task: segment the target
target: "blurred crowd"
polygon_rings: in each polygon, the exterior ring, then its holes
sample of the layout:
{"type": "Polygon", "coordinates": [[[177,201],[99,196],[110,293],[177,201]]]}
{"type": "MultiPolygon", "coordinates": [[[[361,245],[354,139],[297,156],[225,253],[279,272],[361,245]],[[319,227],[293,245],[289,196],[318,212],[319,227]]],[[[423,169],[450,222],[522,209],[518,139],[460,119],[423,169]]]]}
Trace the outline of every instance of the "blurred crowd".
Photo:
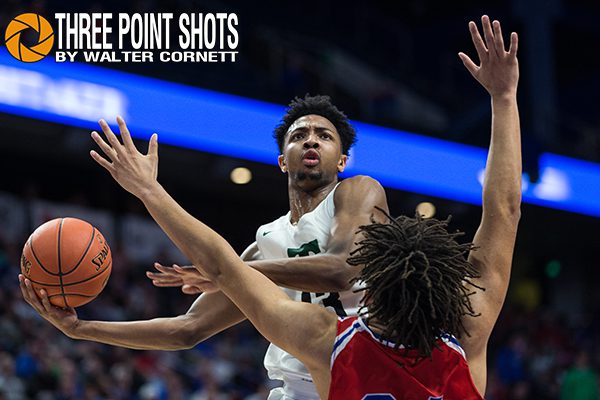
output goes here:
{"type": "MultiPolygon", "coordinates": [[[[188,350],[176,351],[137,351],[84,341],[71,340],[40,317],[22,298],[17,279],[22,242],[7,242],[0,239],[0,400],[80,400],[120,399],[143,400],[182,399],[199,400],[254,400],[266,398],[269,388],[276,384],[268,381],[261,361],[268,343],[247,323],[232,328],[188,350]]],[[[486,398],[490,400],[530,399],[585,400],[599,399],[597,370],[600,365],[600,319],[597,314],[588,314],[574,320],[543,307],[527,312],[509,303],[505,307],[495,328],[489,347],[489,380],[486,398]]],[[[144,273],[149,265],[135,265],[113,246],[114,269],[109,283],[99,298],[77,310],[80,319],[111,320],[132,320],[171,316],[184,313],[195,298],[181,294],[177,289],[154,288],[144,273]]]]}

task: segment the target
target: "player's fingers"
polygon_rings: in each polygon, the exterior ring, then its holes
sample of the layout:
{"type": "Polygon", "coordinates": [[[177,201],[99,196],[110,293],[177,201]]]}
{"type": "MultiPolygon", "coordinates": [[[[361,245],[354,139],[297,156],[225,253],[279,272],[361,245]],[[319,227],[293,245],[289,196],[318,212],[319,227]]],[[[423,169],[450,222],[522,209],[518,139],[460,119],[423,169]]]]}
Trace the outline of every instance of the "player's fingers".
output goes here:
{"type": "Polygon", "coordinates": [[[510,41],[510,45],[509,52],[510,56],[515,57],[517,53],[518,45],[518,36],[516,32],[512,32],[511,34],[510,41]]]}
{"type": "Polygon", "coordinates": [[[467,69],[472,75],[475,75],[479,68],[470,58],[470,57],[465,54],[461,52],[458,54],[464,65],[467,69]]]}
{"type": "Polygon", "coordinates": [[[99,124],[101,127],[103,132],[107,138],[107,139],[109,143],[115,151],[119,154],[123,152],[123,147],[116,136],[112,131],[111,129],[104,119],[100,119],[102,120],[99,120],[99,124]]]}
{"type": "Polygon", "coordinates": [[[39,290],[41,302],[43,306],[45,311],[48,312],[52,311],[52,306],[49,301],[47,294],[47,292],[43,289],[39,290]]]}
{"type": "Polygon", "coordinates": [[[151,137],[149,142],[148,153],[149,156],[156,157],[158,156],[158,135],[157,133],[153,133],[151,137]]]}
{"type": "Polygon", "coordinates": [[[90,153],[91,157],[99,164],[108,171],[112,174],[114,172],[114,168],[113,164],[109,162],[101,156],[95,151],[91,149],[90,153]]]}
{"type": "Polygon", "coordinates": [[[134,144],[129,130],[124,120],[121,116],[117,116],[117,122],[123,142],[124,145],[128,150],[133,151],[137,151],[137,149],[134,144]]]}
{"type": "Polygon", "coordinates": [[[107,156],[112,160],[110,161],[114,161],[118,158],[115,150],[105,142],[99,134],[95,131],[94,130],[91,134],[92,139],[96,142],[106,156],[107,156]]]}
{"type": "Polygon", "coordinates": [[[158,275],[149,275],[148,273],[147,277],[153,281],[155,283],[157,283],[163,285],[167,285],[180,286],[183,282],[183,280],[179,278],[175,278],[162,276],[158,275]]]}
{"type": "Polygon", "coordinates": [[[480,61],[486,60],[488,56],[488,51],[486,47],[480,34],[476,24],[472,20],[469,23],[469,28],[472,40],[475,47],[480,61]]]}
{"type": "Polygon", "coordinates": [[[164,266],[159,264],[157,266],[155,263],[155,268],[163,274],[165,274],[171,276],[177,276],[177,274],[174,270],[173,267],[164,266]]]}
{"type": "Polygon", "coordinates": [[[39,312],[44,309],[40,302],[39,299],[34,290],[30,280],[25,278],[25,282],[24,280],[28,300],[26,301],[31,305],[39,312]]]}
{"type": "Polygon", "coordinates": [[[174,274],[167,274],[160,272],[146,271],[146,275],[151,279],[164,280],[173,281],[180,280],[182,279],[178,276],[174,274]]]}
{"type": "Polygon", "coordinates": [[[182,286],[182,282],[181,281],[177,282],[166,281],[162,280],[152,280],[153,285],[157,287],[177,287],[182,286]]]}
{"type": "Polygon", "coordinates": [[[25,284],[25,279],[23,275],[19,274],[19,284],[24,300],[28,302],[29,304],[29,294],[25,284]]]}
{"type": "Polygon", "coordinates": [[[482,24],[482,28],[484,35],[486,47],[487,47],[489,56],[496,56],[496,49],[494,43],[494,36],[489,17],[485,14],[481,19],[482,24]]]}
{"type": "Polygon", "coordinates": [[[503,38],[501,28],[500,22],[498,20],[494,20],[492,25],[494,34],[494,44],[496,51],[497,55],[504,55],[506,52],[503,38]]]}
{"type": "Polygon", "coordinates": [[[173,270],[177,272],[179,274],[184,274],[190,272],[194,273],[198,273],[198,270],[195,268],[185,268],[180,266],[176,264],[173,265],[173,270]]]}

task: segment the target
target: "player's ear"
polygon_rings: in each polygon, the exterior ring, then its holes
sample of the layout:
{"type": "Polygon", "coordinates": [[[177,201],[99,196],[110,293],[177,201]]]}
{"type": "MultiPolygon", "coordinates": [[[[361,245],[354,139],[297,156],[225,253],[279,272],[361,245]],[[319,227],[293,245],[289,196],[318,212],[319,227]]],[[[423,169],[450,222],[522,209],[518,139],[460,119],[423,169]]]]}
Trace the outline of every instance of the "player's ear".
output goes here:
{"type": "Polygon", "coordinates": [[[348,156],[344,154],[342,154],[338,163],[338,164],[337,168],[340,173],[344,171],[346,167],[347,163],[348,156]]]}
{"type": "Polygon", "coordinates": [[[287,171],[287,167],[285,161],[284,154],[283,156],[282,154],[278,156],[278,163],[280,168],[283,173],[286,173],[287,171]]]}

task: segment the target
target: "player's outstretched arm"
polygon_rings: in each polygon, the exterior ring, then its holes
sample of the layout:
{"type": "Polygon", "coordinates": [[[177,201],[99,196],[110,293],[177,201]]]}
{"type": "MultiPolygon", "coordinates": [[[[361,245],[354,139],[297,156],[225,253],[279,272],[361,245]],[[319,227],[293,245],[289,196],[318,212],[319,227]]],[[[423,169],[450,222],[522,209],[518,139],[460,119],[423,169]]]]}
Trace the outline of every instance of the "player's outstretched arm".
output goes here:
{"type": "Polygon", "coordinates": [[[153,134],[147,155],[141,154],[135,147],[124,122],[120,117],[118,121],[123,141],[122,145],[103,120],[100,124],[110,144],[109,146],[95,131],[92,136],[110,161],[104,158],[93,150],[91,154],[95,161],[108,170],[116,181],[125,189],[140,199],[154,219],[184,254],[226,294],[251,321],[264,337],[299,358],[309,369],[321,394],[326,397],[328,382],[323,381],[329,377],[329,360],[336,331],[336,316],[319,306],[293,301],[271,281],[259,272],[247,266],[220,235],[185,211],[164,189],[157,181],[158,151],[157,138],[153,134]]]}
{"type": "Polygon", "coordinates": [[[485,288],[485,292],[477,289],[471,300],[475,312],[482,314],[478,317],[464,317],[464,325],[470,335],[462,340],[476,385],[484,392],[486,375],[485,368],[487,343],[504,301],[509,283],[513,253],[520,213],[521,195],[521,150],[519,117],[516,97],[519,74],[517,55],[518,38],[516,33],[511,33],[509,50],[506,51],[499,22],[495,20],[492,24],[487,16],[482,16],[483,40],[474,22],[469,22],[469,28],[480,62],[478,67],[465,53],[458,53],[465,66],[476,80],[490,93],[492,105],[492,125],[491,140],[486,167],[483,189],[482,219],[473,241],[478,248],[470,253],[469,258],[482,276],[473,282],[485,288]]]}
{"type": "Polygon", "coordinates": [[[262,260],[250,262],[251,266],[270,278],[278,285],[298,290],[317,292],[324,292],[348,290],[352,286],[350,282],[359,272],[359,267],[350,266],[346,261],[351,251],[355,249],[355,243],[362,239],[362,234],[357,233],[361,225],[369,225],[374,217],[377,221],[386,221],[384,214],[377,210],[377,207],[389,212],[385,192],[381,184],[372,178],[365,176],[358,176],[342,181],[336,190],[334,196],[335,212],[327,251],[321,254],[302,257],[262,260]]]}
{"type": "Polygon", "coordinates": [[[73,339],[87,340],[117,346],[140,350],[178,350],[187,349],[245,319],[244,315],[239,310],[223,293],[219,292],[201,295],[185,314],[173,317],[134,321],[90,321],[78,319],[77,313],[73,308],[65,309],[53,306],[49,301],[46,293],[43,289],[39,295],[35,293],[30,281],[19,274],[21,290],[25,300],[45,319],[67,336],[73,339]]]}

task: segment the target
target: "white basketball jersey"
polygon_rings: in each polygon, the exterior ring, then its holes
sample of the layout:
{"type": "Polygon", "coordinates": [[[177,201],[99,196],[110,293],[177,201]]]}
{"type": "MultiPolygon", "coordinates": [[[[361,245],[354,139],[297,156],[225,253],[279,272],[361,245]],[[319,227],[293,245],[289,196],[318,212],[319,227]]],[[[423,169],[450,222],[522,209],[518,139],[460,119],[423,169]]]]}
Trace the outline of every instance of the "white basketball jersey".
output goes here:
{"type": "MultiPolygon", "coordinates": [[[[270,259],[307,256],[324,253],[328,250],[331,228],[335,212],[334,199],[335,187],[320,204],[311,212],[304,214],[295,226],[290,223],[290,212],[274,221],[259,228],[256,235],[256,241],[263,259],[270,259]]],[[[268,399],[303,400],[319,399],[317,392],[310,375],[302,363],[291,355],[271,343],[265,356],[264,364],[270,378],[284,381],[284,386],[271,392],[268,399]]],[[[282,288],[293,300],[320,304],[340,316],[356,315],[362,294],[349,291],[337,293],[311,293],[282,288]]]]}

